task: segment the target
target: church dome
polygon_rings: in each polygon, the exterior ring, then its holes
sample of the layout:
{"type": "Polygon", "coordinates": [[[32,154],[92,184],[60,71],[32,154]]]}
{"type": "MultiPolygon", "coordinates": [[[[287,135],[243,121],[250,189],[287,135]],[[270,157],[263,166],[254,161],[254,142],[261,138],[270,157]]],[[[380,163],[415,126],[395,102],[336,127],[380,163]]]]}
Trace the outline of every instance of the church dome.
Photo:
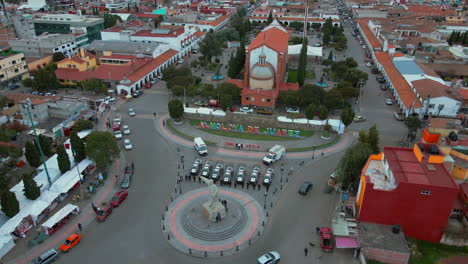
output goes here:
{"type": "Polygon", "coordinates": [[[273,69],[267,65],[254,64],[252,71],[251,69],[250,77],[257,79],[273,79],[274,77],[273,69]]]}

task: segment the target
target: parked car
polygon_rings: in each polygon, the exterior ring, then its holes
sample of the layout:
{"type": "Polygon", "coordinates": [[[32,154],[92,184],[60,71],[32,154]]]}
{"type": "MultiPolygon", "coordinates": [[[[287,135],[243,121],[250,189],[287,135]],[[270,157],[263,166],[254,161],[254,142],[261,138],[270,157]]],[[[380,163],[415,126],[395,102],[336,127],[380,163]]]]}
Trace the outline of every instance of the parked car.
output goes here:
{"type": "Polygon", "coordinates": [[[387,105],[392,105],[393,104],[393,100],[389,98],[388,97],[385,101],[387,105]]]}
{"type": "Polygon", "coordinates": [[[320,228],[320,235],[321,243],[320,241],[321,247],[321,249],[325,251],[329,251],[333,250],[333,239],[332,230],[329,228],[320,228]]]}
{"type": "Polygon", "coordinates": [[[129,116],[133,117],[137,115],[136,114],[133,108],[129,108],[128,111],[129,116]]]}
{"type": "Polygon", "coordinates": [[[122,135],[121,131],[114,131],[114,135],[117,140],[122,139],[122,135]]]}
{"type": "Polygon", "coordinates": [[[379,72],[378,68],[374,67],[374,69],[373,67],[371,71],[372,73],[373,74],[378,74],[379,72]]]}
{"type": "Polygon", "coordinates": [[[393,115],[396,120],[400,121],[404,121],[404,115],[402,113],[394,112],[393,115]]]}
{"type": "Polygon", "coordinates": [[[195,160],[190,171],[190,174],[195,176],[196,174],[197,176],[202,165],[202,162],[204,162],[200,159],[195,159],[195,160]]]}
{"type": "Polygon", "coordinates": [[[222,179],[222,183],[227,184],[231,184],[232,179],[233,169],[232,167],[227,167],[224,174],[222,179]]]}
{"type": "Polygon", "coordinates": [[[151,82],[147,82],[149,83],[146,83],[144,87],[147,89],[151,88],[152,87],[152,83],[151,82]]]}
{"type": "Polygon", "coordinates": [[[99,222],[102,222],[106,220],[108,216],[112,213],[113,207],[112,205],[107,205],[109,206],[106,206],[102,209],[97,212],[96,220],[99,222]]]}
{"type": "Polygon", "coordinates": [[[52,248],[48,250],[35,259],[33,263],[36,264],[48,264],[54,262],[58,257],[58,252],[54,249],[52,248]]]}
{"type": "Polygon", "coordinates": [[[177,64],[183,64],[184,63],[184,59],[179,59],[177,62],[177,64]]]}
{"type": "Polygon", "coordinates": [[[10,91],[11,90],[14,90],[19,88],[21,87],[17,84],[13,84],[9,86],[10,91]]]}
{"type": "Polygon", "coordinates": [[[307,181],[305,182],[301,185],[299,190],[299,194],[303,195],[307,195],[307,194],[312,188],[313,184],[311,182],[307,181]]]}
{"type": "Polygon", "coordinates": [[[121,190],[115,194],[111,200],[110,205],[115,208],[116,207],[118,207],[128,196],[128,192],[124,190],[121,190]]]}
{"type": "Polygon", "coordinates": [[[208,102],[204,101],[197,101],[193,104],[196,106],[199,106],[204,107],[208,106],[208,102]]]}
{"type": "Polygon", "coordinates": [[[269,186],[271,184],[274,174],[274,169],[272,168],[267,168],[266,172],[263,178],[263,185],[269,186]]]}
{"type": "Polygon", "coordinates": [[[201,176],[205,177],[209,177],[212,169],[212,162],[210,161],[206,161],[201,173],[201,176]]]}
{"type": "Polygon", "coordinates": [[[275,264],[279,262],[280,260],[280,255],[279,253],[275,251],[271,251],[271,252],[265,254],[258,258],[257,263],[258,264],[275,264]]]}
{"type": "Polygon", "coordinates": [[[108,96],[104,98],[104,101],[108,101],[106,102],[112,103],[116,101],[116,98],[109,96],[108,96]]]}
{"type": "Polygon", "coordinates": [[[126,173],[120,187],[123,189],[128,189],[130,187],[133,175],[134,174],[128,174],[126,173]]]}
{"type": "Polygon", "coordinates": [[[159,79],[162,79],[163,78],[163,74],[161,73],[157,75],[158,80],[159,79]]]}
{"type": "Polygon", "coordinates": [[[286,112],[289,113],[299,113],[299,109],[298,108],[288,107],[290,108],[286,108],[286,112]]]}
{"type": "Polygon", "coordinates": [[[236,178],[236,182],[242,184],[244,183],[245,179],[245,175],[246,171],[245,170],[245,166],[241,165],[239,165],[236,178]]]}
{"type": "Polygon", "coordinates": [[[249,179],[249,183],[255,185],[258,183],[258,178],[259,180],[261,170],[260,167],[255,167],[257,166],[253,167],[253,169],[249,179]]]}
{"type": "Polygon", "coordinates": [[[63,252],[68,252],[73,248],[79,243],[80,243],[82,236],[77,234],[72,234],[72,235],[68,237],[64,243],[60,246],[60,250],[63,252]]]}
{"type": "Polygon", "coordinates": [[[151,85],[152,83],[153,85],[157,83],[159,79],[157,77],[156,79],[152,79],[151,81],[151,85]]]}
{"type": "Polygon", "coordinates": [[[380,84],[380,89],[384,91],[387,90],[387,86],[384,84],[380,84]]]}
{"type": "Polygon", "coordinates": [[[382,76],[377,76],[376,79],[379,83],[385,83],[385,78],[382,76]]]}
{"type": "Polygon", "coordinates": [[[355,116],[353,120],[353,122],[362,122],[366,121],[366,118],[363,116],[355,116]]]}
{"type": "Polygon", "coordinates": [[[216,181],[223,175],[224,169],[224,164],[218,162],[215,167],[212,174],[211,175],[211,180],[212,178],[215,182],[216,181]]]}
{"type": "Polygon", "coordinates": [[[366,45],[362,45],[362,47],[364,50],[367,46],[366,45]]]}
{"type": "Polygon", "coordinates": [[[122,128],[123,134],[125,135],[129,135],[131,131],[130,130],[128,125],[124,125],[122,128]]]}
{"type": "Polygon", "coordinates": [[[133,147],[130,141],[130,139],[124,139],[124,148],[127,150],[132,150],[133,147]]]}
{"type": "Polygon", "coordinates": [[[254,112],[254,110],[248,107],[242,107],[238,110],[241,112],[252,113],[254,112]]]}
{"type": "Polygon", "coordinates": [[[372,67],[373,66],[371,62],[368,62],[364,64],[368,67],[372,67]]]}

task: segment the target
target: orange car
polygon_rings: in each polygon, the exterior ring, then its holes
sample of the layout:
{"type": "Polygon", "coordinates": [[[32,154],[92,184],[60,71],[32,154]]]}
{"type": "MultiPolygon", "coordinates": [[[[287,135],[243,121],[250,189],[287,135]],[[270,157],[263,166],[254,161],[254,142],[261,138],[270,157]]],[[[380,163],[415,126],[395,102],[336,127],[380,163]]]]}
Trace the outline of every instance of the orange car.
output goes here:
{"type": "Polygon", "coordinates": [[[63,252],[67,252],[73,248],[75,246],[81,241],[82,236],[77,234],[73,234],[69,237],[68,237],[64,244],[63,244],[60,246],[60,250],[63,252]]]}

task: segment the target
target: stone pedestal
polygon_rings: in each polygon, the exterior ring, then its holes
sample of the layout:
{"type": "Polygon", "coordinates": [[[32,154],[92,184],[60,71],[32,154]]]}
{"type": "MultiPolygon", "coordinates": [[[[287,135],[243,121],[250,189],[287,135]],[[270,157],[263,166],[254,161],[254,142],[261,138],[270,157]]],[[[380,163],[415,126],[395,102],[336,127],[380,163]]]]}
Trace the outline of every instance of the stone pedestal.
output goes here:
{"type": "Polygon", "coordinates": [[[226,215],[226,211],[224,206],[218,201],[214,202],[210,201],[208,201],[204,203],[203,204],[204,211],[210,221],[215,222],[218,215],[219,214],[222,220],[226,215]]]}

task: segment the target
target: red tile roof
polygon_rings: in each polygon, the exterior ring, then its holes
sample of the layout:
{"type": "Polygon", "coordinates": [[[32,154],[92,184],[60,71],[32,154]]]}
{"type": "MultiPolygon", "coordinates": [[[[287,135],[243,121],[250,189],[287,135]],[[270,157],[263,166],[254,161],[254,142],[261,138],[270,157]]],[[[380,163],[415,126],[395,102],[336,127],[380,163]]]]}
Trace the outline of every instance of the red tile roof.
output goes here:
{"type": "Polygon", "coordinates": [[[418,92],[423,99],[426,99],[429,95],[433,98],[440,97],[448,97],[452,98],[454,97],[452,93],[447,91],[451,91],[451,88],[438,82],[431,79],[426,78],[424,79],[417,80],[411,82],[413,86],[418,92]]]}
{"type": "Polygon", "coordinates": [[[427,160],[420,162],[417,159],[412,148],[385,147],[383,152],[397,183],[405,183],[419,184],[452,188],[458,188],[458,187],[442,163],[431,163],[431,168],[430,170],[426,164],[427,160]]]}
{"type": "Polygon", "coordinates": [[[107,59],[124,60],[132,60],[136,59],[136,56],[134,55],[117,54],[116,54],[113,54],[109,56],[100,56],[99,59],[107,59]]]}
{"type": "Polygon", "coordinates": [[[468,100],[468,89],[459,89],[457,90],[460,95],[461,95],[464,100],[468,100]]]}
{"type": "Polygon", "coordinates": [[[197,39],[201,38],[204,34],[205,36],[205,33],[201,31],[198,31],[194,34],[197,39]]]}
{"type": "Polygon", "coordinates": [[[367,20],[361,19],[359,19],[358,22],[366,38],[372,47],[374,49],[378,49],[382,47],[381,43],[379,42],[377,38],[374,34],[369,27],[367,23],[367,20]]]}
{"type": "Polygon", "coordinates": [[[152,60],[151,61],[140,68],[127,78],[133,82],[140,80],[143,77],[164,63],[171,58],[178,54],[178,51],[171,49],[169,49],[160,55],[156,58],[152,60]]]}
{"type": "Polygon", "coordinates": [[[274,27],[263,31],[259,33],[249,46],[247,51],[250,51],[261,46],[265,45],[269,47],[278,52],[287,53],[288,46],[289,34],[278,28],[274,27]]]}
{"type": "Polygon", "coordinates": [[[414,15],[421,16],[440,16],[453,15],[457,12],[456,11],[449,8],[450,7],[444,6],[447,8],[443,9],[443,6],[437,6],[417,5],[408,5],[408,10],[412,12],[414,15]]]}
{"type": "Polygon", "coordinates": [[[422,107],[422,105],[419,101],[409,85],[401,74],[396,68],[387,52],[376,52],[375,56],[377,60],[382,66],[385,72],[389,78],[391,82],[395,88],[406,109],[410,109],[411,107],[418,108],[422,107]]]}
{"type": "Polygon", "coordinates": [[[10,99],[14,101],[16,103],[21,103],[25,101],[25,100],[29,98],[30,99],[32,104],[34,105],[38,105],[49,102],[50,101],[56,101],[62,99],[62,97],[58,96],[41,96],[29,94],[20,94],[12,93],[10,94],[6,94],[5,96],[10,99]]]}

